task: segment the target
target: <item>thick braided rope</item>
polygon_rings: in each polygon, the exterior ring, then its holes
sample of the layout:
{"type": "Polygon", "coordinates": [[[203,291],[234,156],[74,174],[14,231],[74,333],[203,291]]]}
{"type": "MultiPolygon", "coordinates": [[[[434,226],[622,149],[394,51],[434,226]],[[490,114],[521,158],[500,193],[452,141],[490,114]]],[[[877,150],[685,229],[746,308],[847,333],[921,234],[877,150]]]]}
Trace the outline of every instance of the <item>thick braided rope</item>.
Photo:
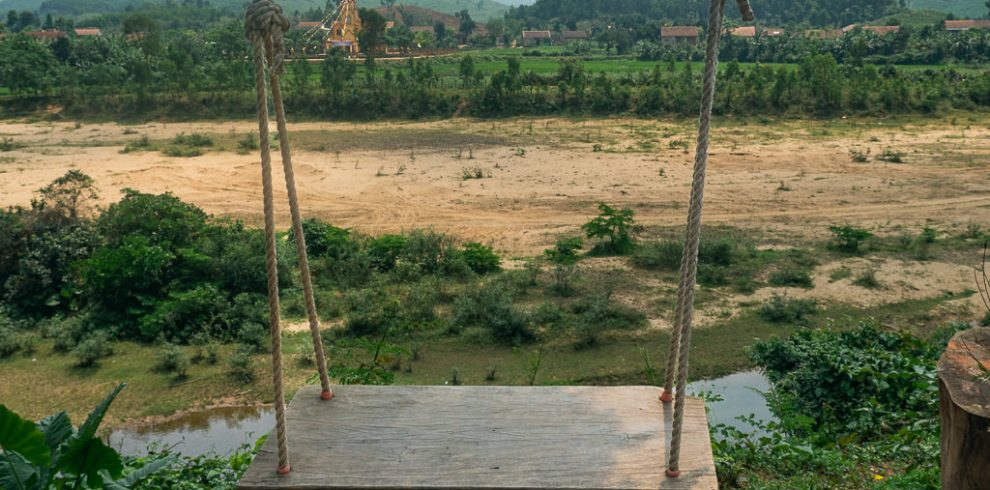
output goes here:
{"type": "Polygon", "coordinates": [[[303,232],[287,129],[284,108],[278,75],[275,71],[269,71],[270,85],[276,117],[280,146],[291,216],[304,292],[306,307],[322,391],[321,399],[328,400],[333,396],[329,381],[325,355],[320,330],[320,323],[315,304],[311,274],[305,240],[303,232]]]}
{"type": "Polygon", "coordinates": [[[274,214],[274,206],[267,97],[265,74],[266,61],[271,54],[266,49],[270,44],[270,32],[281,26],[281,9],[267,0],[257,0],[249,6],[246,16],[245,32],[253,47],[255,68],[263,191],[265,232],[266,236],[266,259],[269,305],[269,317],[271,329],[273,378],[278,458],[278,472],[284,474],[289,472],[290,468],[286,430],[284,387],[282,364],[278,276],[274,214]]]}
{"type": "Polygon", "coordinates": [[[726,0],[712,0],[707,34],[706,65],[704,76],[698,141],[685,243],[681,287],[679,291],[679,305],[683,304],[681,317],[677,383],[674,407],[674,417],[667,473],[670,477],[679,475],[679,463],[682,434],[686,383],[688,375],[690,346],[693,315],[694,288],[696,283],[706,171],[711,133],[711,115],[714,101],[719,49],[726,0]]]}

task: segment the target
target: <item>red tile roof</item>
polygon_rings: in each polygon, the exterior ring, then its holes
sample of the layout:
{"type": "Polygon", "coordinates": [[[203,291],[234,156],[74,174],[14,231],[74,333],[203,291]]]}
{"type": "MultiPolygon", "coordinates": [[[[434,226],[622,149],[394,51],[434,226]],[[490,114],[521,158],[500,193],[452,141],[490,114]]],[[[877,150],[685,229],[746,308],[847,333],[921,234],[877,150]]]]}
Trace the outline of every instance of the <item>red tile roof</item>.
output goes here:
{"type": "Polygon", "coordinates": [[[729,35],[736,37],[741,37],[750,38],[756,36],[756,26],[741,26],[729,30],[729,35]]]}
{"type": "Polygon", "coordinates": [[[990,20],[945,20],[945,30],[958,30],[981,29],[990,29],[990,20]]]}
{"type": "Polygon", "coordinates": [[[98,28],[75,28],[74,30],[76,35],[81,37],[90,36],[102,36],[102,30],[98,28]]]}
{"type": "Polygon", "coordinates": [[[665,27],[661,27],[661,38],[696,38],[700,35],[698,27],[690,26],[667,26],[665,27]]]}
{"type": "Polygon", "coordinates": [[[30,37],[38,39],[54,39],[59,38],[66,37],[66,33],[62,31],[58,30],[51,30],[47,31],[37,31],[25,32],[24,34],[30,37]]]}

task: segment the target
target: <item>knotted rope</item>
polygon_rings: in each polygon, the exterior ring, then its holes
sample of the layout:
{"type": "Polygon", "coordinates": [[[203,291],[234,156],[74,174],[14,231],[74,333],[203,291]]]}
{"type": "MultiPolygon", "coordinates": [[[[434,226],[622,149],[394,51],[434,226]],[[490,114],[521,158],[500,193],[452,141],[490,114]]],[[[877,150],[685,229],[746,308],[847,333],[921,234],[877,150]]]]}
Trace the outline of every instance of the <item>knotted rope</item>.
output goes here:
{"type": "Polygon", "coordinates": [[[276,116],[282,158],[307,312],[322,389],[321,399],[328,400],[332,397],[313,293],[311,277],[303,232],[279,81],[281,71],[283,46],[282,35],[290,28],[289,20],[283,15],[281,7],[269,0],[256,0],[246,9],[245,34],[253,46],[257,97],[266,241],[266,260],[272,348],[273,379],[276,417],[276,434],[278,450],[278,472],[286,475],[290,470],[285,415],[284,382],[283,378],[278,277],[274,213],[270,136],[269,130],[268,89],[270,85],[276,116]],[[269,79],[266,83],[266,66],[269,79]]]}
{"type": "MultiPolygon", "coordinates": [[[[725,0],[712,0],[707,32],[706,63],[704,75],[698,140],[684,249],[682,259],[677,306],[663,394],[661,400],[670,402],[676,369],[676,396],[674,400],[674,416],[670,450],[666,473],[670,477],[680,476],[679,463],[682,434],[686,384],[688,376],[689,358],[694,306],[694,293],[697,275],[705,181],[711,135],[711,118],[716,84],[719,50],[725,10],[725,0]]],[[[753,19],[753,13],[748,0],[737,0],[743,19],[748,21],[753,19]]]]}

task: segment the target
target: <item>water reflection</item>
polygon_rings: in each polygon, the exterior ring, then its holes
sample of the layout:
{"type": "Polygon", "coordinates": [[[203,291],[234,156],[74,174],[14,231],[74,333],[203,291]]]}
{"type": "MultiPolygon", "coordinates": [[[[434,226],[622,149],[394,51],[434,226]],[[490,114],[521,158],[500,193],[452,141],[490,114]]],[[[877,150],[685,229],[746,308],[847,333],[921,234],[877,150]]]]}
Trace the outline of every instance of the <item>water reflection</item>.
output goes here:
{"type": "Polygon", "coordinates": [[[130,429],[121,429],[112,432],[108,438],[108,444],[124,454],[138,456],[147,454],[149,446],[153,444],[168,448],[187,456],[196,456],[213,452],[220,455],[230,454],[245,444],[252,444],[260,437],[269,431],[274,426],[274,413],[270,407],[222,407],[190,413],[166,422],[130,429]]]}
{"type": "Polygon", "coordinates": [[[744,432],[750,433],[756,431],[756,427],[745,421],[737,420],[737,417],[753,414],[756,420],[766,422],[775,420],[762,394],[770,390],[769,381],[758,371],[746,371],[719,378],[689,383],[687,393],[696,394],[703,392],[715,394],[721,396],[723,400],[715,402],[708,401],[709,425],[723,424],[735,427],[744,432]]]}

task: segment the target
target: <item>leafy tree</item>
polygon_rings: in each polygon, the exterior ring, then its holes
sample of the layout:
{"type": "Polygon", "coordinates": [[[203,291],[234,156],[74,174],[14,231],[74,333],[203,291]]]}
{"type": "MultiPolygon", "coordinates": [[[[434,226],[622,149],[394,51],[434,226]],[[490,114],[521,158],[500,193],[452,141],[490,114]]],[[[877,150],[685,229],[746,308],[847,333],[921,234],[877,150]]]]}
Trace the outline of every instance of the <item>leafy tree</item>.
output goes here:
{"type": "Polygon", "coordinates": [[[474,60],[473,56],[467,55],[460,60],[459,71],[464,86],[470,86],[475,78],[476,72],[474,60]]]}
{"type": "Polygon", "coordinates": [[[353,63],[349,62],[343,52],[339,49],[332,49],[327,55],[322,64],[321,75],[321,87],[326,91],[334,95],[339,95],[346,84],[350,83],[356,73],[356,67],[353,63]]]}
{"type": "Polygon", "coordinates": [[[458,30],[459,37],[462,44],[466,44],[468,39],[477,27],[477,23],[472,19],[468,11],[464,9],[454,15],[459,20],[460,24],[458,30]]]}
{"type": "Polygon", "coordinates": [[[601,214],[582,226],[588,238],[593,238],[601,240],[607,239],[607,243],[599,243],[594,248],[594,252],[623,255],[631,252],[636,246],[630,232],[634,222],[634,212],[630,209],[616,209],[602,202],[597,205],[601,214]]]}
{"type": "Polygon", "coordinates": [[[5,86],[15,92],[40,94],[47,92],[55,85],[59,68],[58,62],[50,50],[43,45],[24,35],[14,35],[0,39],[0,59],[5,60],[0,66],[0,86],[5,86]]]}
{"type": "Polygon", "coordinates": [[[358,35],[358,40],[361,47],[364,52],[369,58],[378,53],[384,48],[384,38],[386,26],[386,20],[380,13],[372,9],[360,8],[359,13],[362,28],[358,35]]]}

